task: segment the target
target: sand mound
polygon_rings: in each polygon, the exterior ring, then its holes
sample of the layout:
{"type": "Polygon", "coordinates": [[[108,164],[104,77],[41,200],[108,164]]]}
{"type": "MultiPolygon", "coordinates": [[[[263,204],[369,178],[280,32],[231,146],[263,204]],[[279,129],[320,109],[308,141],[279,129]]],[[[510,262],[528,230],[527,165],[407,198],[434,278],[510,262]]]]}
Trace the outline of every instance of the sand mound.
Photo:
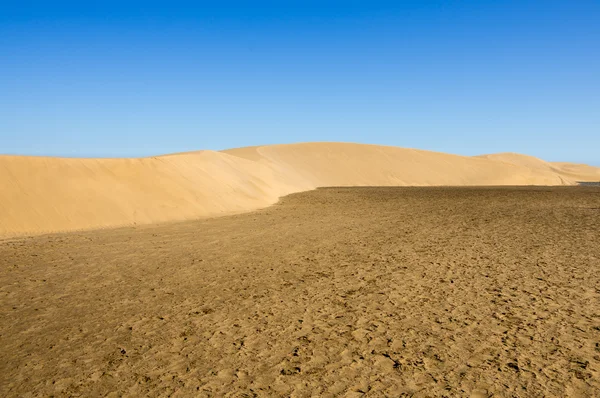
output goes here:
{"type": "Polygon", "coordinates": [[[531,169],[538,170],[555,171],[551,163],[547,162],[543,160],[532,156],[519,154],[515,153],[499,153],[497,154],[491,154],[478,156],[479,158],[483,158],[497,161],[515,165],[523,166],[531,169]]]}
{"type": "Polygon", "coordinates": [[[341,143],[308,143],[233,149],[221,152],[203,151],[136,159],[81,159],[15,156],[0,156],[0,237],[182,220],[250,210],[270,205],[286,194],[327,186],[484,185],[560,185],[600,178],[600,169],[570,164],[552,164],[520,155],[492,155],[474,158],[403,148],[341,143]]]}
{"type": "Polygon", "coordinates": [[[578,182],[594,181],[595,182],[600,181],[600,168],[590,166],[583,164],[577,164],[562,162],[547,162],[531,156],[513,153],[500,153],[498,154],[483,155],[478,157],[516,165],[523,166],[533,170],[540,170],[553,172],[567,179],[578,182]]]}
{"type": "Polygon", "coordinates": [[[600,168],[587,165],[583,164],[578,164],[558,162],[554,162],[550,164],[563,175],[574,180],[584,182],[586,181],[591,182],[600,182],[600,168]]]}

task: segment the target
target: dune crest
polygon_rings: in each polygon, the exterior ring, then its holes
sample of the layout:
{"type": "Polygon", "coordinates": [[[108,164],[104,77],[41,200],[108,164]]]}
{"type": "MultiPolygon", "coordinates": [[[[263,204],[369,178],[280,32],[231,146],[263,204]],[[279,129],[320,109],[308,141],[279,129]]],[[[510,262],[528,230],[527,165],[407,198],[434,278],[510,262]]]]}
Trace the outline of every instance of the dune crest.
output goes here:
{"type": "Polygon", "coordinates": [[[405,148],[343,143],[304,143],[240,148],[218,152],[202,151],[135,159],[85,159],[15,156],[0,156],[0,237],[4,237],[183,220],[252,210],[274,204],[280,196],[326,186],[417,186],[440,185],[569,185],[581,181],[600,181],[600,168],[562,163],[548,163],[539,159],[515,154],[505,154],[468,157],[405,148]]]}

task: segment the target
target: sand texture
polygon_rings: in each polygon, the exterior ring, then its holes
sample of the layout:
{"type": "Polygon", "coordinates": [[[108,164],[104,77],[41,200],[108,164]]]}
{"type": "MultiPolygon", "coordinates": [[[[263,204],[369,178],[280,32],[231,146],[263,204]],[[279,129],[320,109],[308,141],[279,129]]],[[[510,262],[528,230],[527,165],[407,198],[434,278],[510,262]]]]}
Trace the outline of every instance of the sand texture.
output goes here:
{"type": "Polygon", "coordinates": [[[80,159],[10,156],[0,156],[0,237],[31,235],[44,233],[157,223],[236,213],[265,207],[277,202],[280,196],[326,186],[524,185],[569,185],[579,181],[600,181],[600,169],[582,165],[552,164],[520,155],[495,155],[484,157],[467,157],[394,147],[337,143],[309,143],[234,149],[220,152],[203,151],[136,159],[80,159]]]}
{"type": "MultiPolygon", "coordinates": [[[[0,240],[0,397],[57,396],[102,396],[297,397],[594,397],[600,387],[600,187],[439,188],[380,188],[329,188],[289,195],[272,207],[238,215],[178,223],[0,240]]],[[[307,160],[303,157],[275,151],[291,168],[307,160]]],[[[368,169],[356,178],[370,178],[368,169]]],[[[436,155],[415,152],[415,157],[436,155]]]]}

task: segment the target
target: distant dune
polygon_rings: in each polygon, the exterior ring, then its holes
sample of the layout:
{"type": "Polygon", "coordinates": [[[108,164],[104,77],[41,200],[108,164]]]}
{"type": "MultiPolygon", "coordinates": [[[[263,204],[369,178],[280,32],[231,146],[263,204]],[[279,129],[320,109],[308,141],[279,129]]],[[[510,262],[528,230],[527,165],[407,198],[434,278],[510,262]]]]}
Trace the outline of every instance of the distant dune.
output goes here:
{"type": "Polygon", "coordinates": [[[202,151],[135,159],[84,159],[16,156],[0,156],[0,237],[155,223],[190,219],[252,210],[274,204],[280,196],[326,186],[416,186],[441,185],[571,185],[579,181],[600,181],[600,168],[566,163],[549,163],[529,156],[514,154],[502,154],[468,157],[404,148],[342,143],[304,143],[299,144],[264,146],[233,149],[220,152],[202,151]]]}
{"type": "Polygon", "coordinates": [[[583,164],[577,164],[562,162],[547,162],[531,156],[512,153],[498,153],[500,154],[483,155],[479,157],[525,167],[536,170],[541,170],[554,172],[566,178],[577,182],[594,181],[600,181],[600,168],[590,166],[583,164]]]}

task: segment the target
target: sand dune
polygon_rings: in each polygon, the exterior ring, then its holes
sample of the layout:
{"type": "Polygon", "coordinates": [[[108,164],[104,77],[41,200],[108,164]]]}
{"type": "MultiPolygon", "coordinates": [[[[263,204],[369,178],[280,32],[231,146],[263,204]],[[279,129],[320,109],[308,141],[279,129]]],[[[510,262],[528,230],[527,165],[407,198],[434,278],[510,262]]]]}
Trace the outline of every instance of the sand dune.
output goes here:
{"type": "Polygon", "coordinates": [[[587,165],[583,164],[578,164],[558,162],[551,163],[554,168],[559,170],[561,174],[569,178],[577,179],[575,180],[580,181],[592,181],[596,182],[600,181],[600,168],[587,165]]]}
{"type": "Polygon", "coordinates": [[[0,156],[0,236],[4,237],[74,230],[175,221],[252,210],[273,204],[283,195],[325,186],[525,185],[568,185],[580,181],[600,180],[600,169],[588,166],[559,163],[548,163],[538,159],[514,154],[489,155],[481,157],[468,157],[403,148],[341,143],[307,143],[241,148],[219,152],[203,151],[136,159],[82,159],[14,156],[0,156]]]}
{"type": "Polygon", "coordinates": [[[535,170],[541,170],[554,172],[568,179],[584,182],[587,181],[600,181],[600,168],[590,166],[583,164],[576,164],[564,162],[547,162],[531,156],[512,153],[500,153],[498,154],[482,155],[481,158],[522,166],[535,170]]]}
{"type": "Polygon", "coordinates": [[[538,158],[532,156],[514,153],[499,153],[495,154],[491,154],[478,156],[478,157],[510,164],[517,165],[525,167],[536,170],[553,171],[559,171],[550,163],[538,158]]]}

